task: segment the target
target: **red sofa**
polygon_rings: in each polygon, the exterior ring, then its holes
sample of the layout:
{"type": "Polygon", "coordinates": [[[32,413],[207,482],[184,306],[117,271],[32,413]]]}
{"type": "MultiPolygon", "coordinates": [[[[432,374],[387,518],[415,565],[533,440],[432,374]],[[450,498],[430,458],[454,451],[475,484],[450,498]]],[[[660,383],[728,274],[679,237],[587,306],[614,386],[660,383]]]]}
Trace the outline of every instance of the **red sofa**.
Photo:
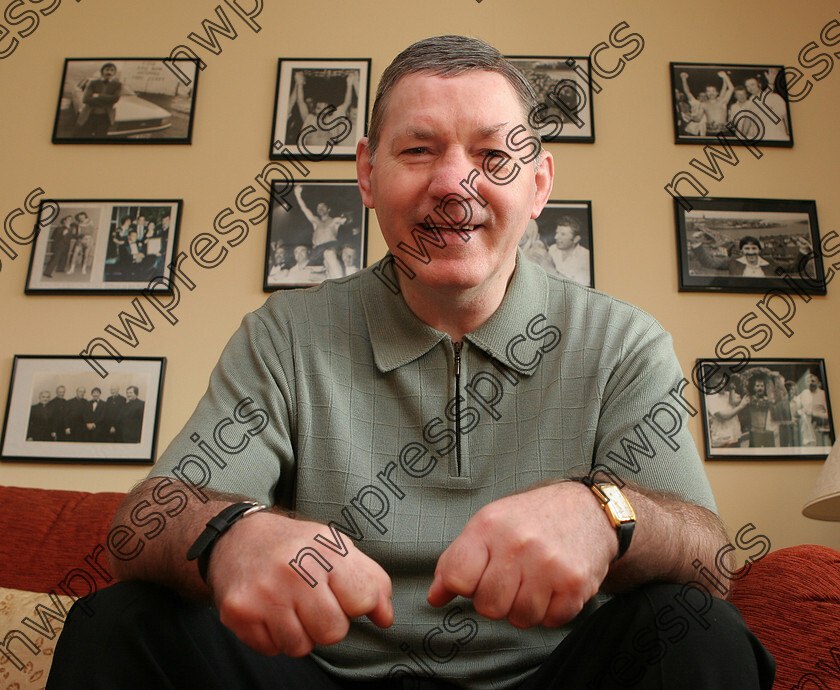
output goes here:
{"type": "MultiPolygon", "coordinates": [[[[108,524],[124,495],[117,493],[95,493],[0,487],[0,688],[13,687],[43,689],[51,657],[65,614],[72,600],[91,595],[114,581],[107,567],[106,537],[108,524]]],[[[751,564],[749,572],[731,582],[730,600],[738,606],[752,630],[776,657],[778,668],[775,688],[810,690],[840,690],[840,553],[826,547],[807,545],[778,550],[751,564]]]]}

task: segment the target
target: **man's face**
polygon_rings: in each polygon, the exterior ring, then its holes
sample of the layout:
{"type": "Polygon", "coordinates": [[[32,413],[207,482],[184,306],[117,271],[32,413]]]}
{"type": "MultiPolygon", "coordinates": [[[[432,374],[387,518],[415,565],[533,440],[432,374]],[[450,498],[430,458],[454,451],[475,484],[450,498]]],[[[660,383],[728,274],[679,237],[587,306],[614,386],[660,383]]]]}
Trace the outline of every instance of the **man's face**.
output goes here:
{"type": "Polygon", "coordinates": [[[764,397],[766,393],[766,389],[765,382],[760,379],[756,379],[753,385],[753,394],[757,397],[764,397]]]}
{"type": "Polygon", "coordinates": [[[355,265],[356,257],[357,253],[355,248],[347,246],[343,248],[341,257],[343,262],[346,266],[355,265]]]}
{"type": "Polygon", "coordinates": [[[50,397],[50,393],[47,391],[42,391],[39,395],[39,401],[41,405],[44,405],[49,401],[50,397]]]}
{"type": "Polygon", "coordinates": [[[65,387],[63,386],[58,386],[56,389],[56,396],[59,398],[64,398],[65,394],[65,387]]]}
{"type": "Polygon", "coordinates": [[[83,387],[79,387],[76,391],[76,397],[82,399],[84,398],[86,391],[87,390],[83,387]]]}
{"type": "Polygon", "coordinates": [[[105,66],[101,71],[102,78],[109,82],[116,74],[116,69],[112,66],[105,66]]]}
{"type": "MultiPolygon", "coordinates": [[[[357,162],[360,186],[364,203],[375,210],[389,250],[409,263],[421,287],[464,290],[487,288],[509,279],[515,265],[516,247],[530,218],[537,218],[547,199],[553,180],[553,161],[547,151],[538,172],[533,163],[519,163],[519,173],[506,184],[495,184],[486,177],[481,165],[488,151],[499,151],[515,155],[506,148],[505,137],[517,125],[525,122],[525,113],[511,86],[500,74],[478,71],[447,79],[422,73],[405,76],[394,86],[386,111],[375,160],[371,165],[366,138],[359,143],[357,162]],[[402,242],[413,248],[417,245],[411,231],[421,231],[427,214],[447,245],[441,248],[425,243],[432,260],[424,264],[414,260],[397,246],[402,242]],[[444,197],[456,194],[471,211],[470,217],[453,201],[445,209],[453,218],[449,223],[433,212],[444,197]],[[460,184],[472,174],[473,187],[488,203],[483,209],[460,184]],[[452,223],[470,234],[467,243],[455,232],[452,223]]],[[[516,160],[509,161],[495,173],[497,181],[509,174],[516,160]]],[[[490,159],[487,166],[494,169],[500,159],[490,159]]]]}
{"type": "Polygon", "coordinates": [[[135,230],[131,230],[128,235],[128,238],[129,242],[135,242],[137,239],[137,233],[135,230]]]}
{"type": "Polygon", "coordinates": [[[747,243],[742,247],[741,251],[749,263],[753,264],[757,262],[759,256],[760,248],[756,245],[751,243],[747,243]]]}
{"type": "Polygon", "coordinates": [[[711,85],[706,87],[705,91],[708,99],[713,100],[718,97],[718,91],[716,87],[711,85]]]}
{"type": "Polygon", "coordinates": [[[737,102],[742,103],[746,102],[747,98],[747,93],[745,89],[738,88],[734,92],[735,97],[737,102]]]}
{"type": "Polygon", "coordinates": [[[815,392],[818,388],[819,383],[817,377],[812,374],[808,376],[808,385],[811,392],[815,392]]]}
{"type": "Polygon", "coordinates": [[[119,394],[119,387],[117,386],[113,386],[110,388],[110,392],[112,396],[115,396],[119,394]]]}
{"type": "Polygon", "coordinates": [[[137,396],[135,390],[132,388],[128,388],[126,392],[126,397],[127,401],[135,400],[137,396]]]}
{"type": "Polygon", "coordinates": [[[320,201],[316,208],[316,212],[319,217],[323,219],[329,217],[330,209],[326,203],[320,201]]]}
{"type": "Polygon", "coordinates": [[[556,228],[555,235],[555,242],[558,249],[565,250],[572,248],[576,243],[576,236],[572,228],[567,225],[560,225],[556,228]]]}
{"type": "Polygon", "coordinates": [[[294,251],[294,255],[296,263],[300,265],[307,265],[309,258],[309,251],[307,247],[303,246],[297,246],[294,251]]]}
{"type": "Polygon", "coordinates": [[[750,95],[756,95],[760,93],[760,88],[757,80],[753,78],[745,80],[745,87],[750,95]]]}
{"type": "Polygon", "coordinates": [[[101,392],[98,390],[93,390],[91,395],[94,401],[99,401],[99,400],[101,396],[101,392]]]}

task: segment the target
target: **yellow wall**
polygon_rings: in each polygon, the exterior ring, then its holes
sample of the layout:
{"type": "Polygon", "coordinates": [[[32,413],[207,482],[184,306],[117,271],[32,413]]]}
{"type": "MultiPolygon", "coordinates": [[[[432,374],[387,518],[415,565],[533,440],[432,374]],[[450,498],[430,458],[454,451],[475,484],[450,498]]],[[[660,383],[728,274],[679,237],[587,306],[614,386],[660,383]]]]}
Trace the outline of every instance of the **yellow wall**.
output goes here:
{"type": "MultiPolygon", "coordinates": [[[[794,3],[778,0],[676,4],[651,0],[563,3],[545,0],[476,0],[265,2],[256,33],[226,7],[239,36],[233,41],[223,38],[219,56],[195,48],[208,64],[200,78],[192,146],[54,146],[50,140],[64,57],[163,56],[214,15],[215,2],[63,0],[0,66],[0,176],[0,213],[5,217],[37,186],[54,198],[184,198],[181,248],[198,233],[211,229],[213,219],[266,164],[278,57],[372,57],[373,88],[391,57],[415,39],[445,32],[480,36],[513,55],[584,55],[622,20],[645,38],[644,50],[616,79],[600,81],[604,91],[595,98],[596,144],[551,144],[559,169],[552,198],[593,200],[596,286],[652,312],[673,333],[680,361],[687,371],[697,357],[713,357],[715,343],[752,309],[760,295],[678,294],[673,207],[663,187],[701,148],[673,145],[668,61],[796,64],[799,50],[840,14],[829,0],[794,3]]],[[[175,327],[162,323],[129,354],[168,358],[160,433],[165,446],[191,413],[224,343],[244,313],[261,304],[265,227],[257,227],[220,267],[192,275],[198,287],[183,297],[175,327]]],[[[802,102],[791,105],[795,144],[793,149],[766,149],[760,161],[740,149],[737,167],[724,166],[725,179],[707,182],[711,195],[816,199],[822,233],[840,229],[840,207],[837,202],[839,70],[835,69],[802,102]]],[[[76,354],[129,304],[120,296],[23,296],[29,252],[26,248],[15,262],[0,254],[0,406],[5,406],[13,354],[76,354]]],[[[840,525],[804,519],[799,512],[822,463],[811,461],[711,462],[706,465],[723,517],[733,532],[749,521],[771,539],[774,548],[809,542],[840,548],[840,525]]],[[[832,284],[829,295],[798,306],[791,339],[776,335],[758,357],[825,357],[830,391],[840,406],[840,285],[832,284]]],[[[124,491],[146,474],[144,467],[2,463],[0,483],[36,487],[124,491]]],[[[353,178],[353,162],[328,162],[314,165],[314,178],[353,178]]],[[[380,258],[386,249],[373,219],[368,261],[380,258]]],[[[691,421],[696,440],[701,441],[700,416],[691,421]]],[[[698,405],[697,391],[691,388],[688,399],[698,405]]],[[[247,10],[255,0],[240,0],[247,10]]],[[[614,61],[618,50],[603,55],[614,61]]]]}

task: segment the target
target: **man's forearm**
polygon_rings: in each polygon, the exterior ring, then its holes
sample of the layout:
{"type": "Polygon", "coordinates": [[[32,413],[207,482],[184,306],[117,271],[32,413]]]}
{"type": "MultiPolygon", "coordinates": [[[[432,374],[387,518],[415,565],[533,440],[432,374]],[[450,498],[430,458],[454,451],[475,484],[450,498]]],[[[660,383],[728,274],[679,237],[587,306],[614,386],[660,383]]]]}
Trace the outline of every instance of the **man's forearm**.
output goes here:
{"type": "MultiPolygon", "coordinates": [[[[728,541],[725,527],[717,516],[708,509],[688,503],[675,496],[628,483],[622,490],[635,510],[637,518],[636,525],[630,547],[625,555],[611,567],[604,583],[605,590],[617,592],[652,581],[666,581],[682,583],[697,579],[697,571],[691,563],[698,560],[708,567],[714,564],[717,553],[728,541]]],[[[732,571],[731,553],[726,553],[725,567],[732,571]]],[[[714,590],[712,594],[725,598],[720,592],[714,590]]]]}
{"type": "MultiPolygon", "coordinates": [[[[178,480],[156,477],[145,480],[129,493],[112,520],[111,533],[122,527],[137,534],[126,537],[127,533],[108,536],[111,571],[120,580],[137,579],[151,581],[171,587],[194,599],[209,599],[209,589],[201,578],[195,561],[187,561],[186,556],[188,549],[205,527],[206,523],[228,505],[248,498],[202,490],[210,499],[203,504],[178,480]],[[154,499],[154,489],[160,482],[170,482],[188,497],[183,508],[172,516],[166,513],[166,504],[154,499]],[[148,520],[149,513],[155,509],[166,518],[163,527],[148,520]],[[112,536],[120,545],[111,544],[112,536]],[[137,525],[142,519],[145,529],[137,525]]],[[[167,496],[175,492],[174,487],[167,496]]]]}

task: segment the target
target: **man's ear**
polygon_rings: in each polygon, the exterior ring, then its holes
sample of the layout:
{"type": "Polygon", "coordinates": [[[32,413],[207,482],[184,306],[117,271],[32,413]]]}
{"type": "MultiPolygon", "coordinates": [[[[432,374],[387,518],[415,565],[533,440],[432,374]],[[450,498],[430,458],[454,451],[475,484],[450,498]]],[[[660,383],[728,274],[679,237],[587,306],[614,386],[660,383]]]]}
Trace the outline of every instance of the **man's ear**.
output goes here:
{"type": "Polygon", "coordinates": [[[362,137],[357,146],[356,157],[357,177],[363,203],[367,207],[371,209],[375,209],[372,188],[371,178],[372,172],[372,167],[368,137],[362,137]]]}
{"type": "Polygon", "coordinates": [[[539,167],[535,172],[536,192],[532,211],[531,218],[538,218],[549,198],[553,187],[554,171],[553,156],[544,147],[541,153],[542,159],[539,167]]]}

